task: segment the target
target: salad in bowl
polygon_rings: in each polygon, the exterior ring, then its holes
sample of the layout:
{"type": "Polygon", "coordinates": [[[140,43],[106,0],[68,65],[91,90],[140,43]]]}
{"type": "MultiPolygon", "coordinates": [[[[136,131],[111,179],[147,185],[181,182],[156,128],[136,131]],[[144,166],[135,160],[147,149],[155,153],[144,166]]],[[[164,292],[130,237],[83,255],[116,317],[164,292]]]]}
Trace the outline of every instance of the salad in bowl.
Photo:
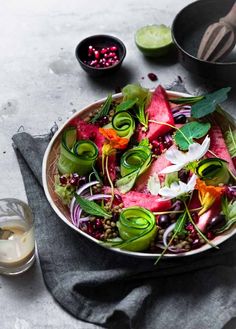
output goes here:
{"type": "Polygon", "coordinates": [[[43,165],[43,181],[46,194],[55,211],[65,222],[77,231],[96,242],[116,251],[145,257],[180,256],[190,255],[213,247],[218,249],[218,245],[236,232],[236,129],[233,119],[219,106],[227,97],[230,88],[224,88],[207,95],[194,97],[166,91],[160,84],[153,92],[137,84],[129,84],[122,89],[122,93],[114,96],[110,95],[103,101],[95,103],[83,111],[75,114],[59,131],[53,138],[45,154],[43,165]]]}

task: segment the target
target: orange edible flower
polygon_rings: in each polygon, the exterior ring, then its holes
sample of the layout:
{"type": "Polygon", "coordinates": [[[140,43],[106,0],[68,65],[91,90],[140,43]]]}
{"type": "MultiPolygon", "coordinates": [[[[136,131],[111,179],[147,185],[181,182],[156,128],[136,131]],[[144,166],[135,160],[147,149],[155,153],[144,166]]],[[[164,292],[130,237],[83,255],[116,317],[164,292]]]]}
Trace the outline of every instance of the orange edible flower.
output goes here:
{"type": "Polygon", "coordinates": [[[201,215],[210,208],[217,198],[219,198],[223,193],[225,189],[224,187],[214,186],[210,185],[206,185],[206,183],[198,178],[196,184],[195,188],[199,191],[198,192],[199,199],[203,208],[200,210],[199,215],[201,215]]]}
{"type": "Polygon", "coordinates": [[[119,136],[118,135],[114,129],[110,128],[104,129],[106,128],[99,128],[99,132],[108,140],[112,148],[117,149],[125,149],[127,146],[129,141],[127,138],[123,138],[119,136]]]}

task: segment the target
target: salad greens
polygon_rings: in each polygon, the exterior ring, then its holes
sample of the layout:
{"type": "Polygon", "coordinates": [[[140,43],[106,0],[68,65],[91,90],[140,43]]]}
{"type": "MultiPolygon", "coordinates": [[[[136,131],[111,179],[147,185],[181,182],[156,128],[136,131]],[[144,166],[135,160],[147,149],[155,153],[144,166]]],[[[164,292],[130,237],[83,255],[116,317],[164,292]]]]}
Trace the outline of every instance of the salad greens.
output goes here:
{"type": "Polygon", "coordinates": [[[141,85],[137,84],[128,84],[122,89],[122,93],[124,97],[124,102],[130,101],[134,102],[136,100],[134,108],[134,113],[137,118],[142,125],[146,128],[148,127],[148,115],[146,111],[145,110],[149,103],[151,98],[151,94],[149,90],[145,88],[141,87],[141,85]]]}

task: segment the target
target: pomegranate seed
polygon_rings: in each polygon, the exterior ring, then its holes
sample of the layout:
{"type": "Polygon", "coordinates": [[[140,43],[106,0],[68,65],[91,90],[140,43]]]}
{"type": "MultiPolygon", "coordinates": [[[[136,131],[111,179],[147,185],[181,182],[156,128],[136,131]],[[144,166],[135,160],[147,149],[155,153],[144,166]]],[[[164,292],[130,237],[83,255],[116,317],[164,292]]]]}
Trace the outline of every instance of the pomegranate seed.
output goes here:
{"type": "Polygon", "coordinates": [[[99,59],[100,57],[100,52],[98,51],[94,51],[94,55],[96,59],[99,59]]]}
{"type": "Polygon", "coordinates": [[[186,230],[189,231],[193,231],[194,229],[193,225],[192,224],[188,224],[186,227],[186,230]]]}
{"type": "Polygon", "coordinates": [[[207,234],[206,235],[209,240],[210,240],[214,239],[215,235],[214,236],[213,232],[207,232],[207,234]]]}
{"type": "Polygon", "coordinates": [[[101,233],[100,232],[96,232],[92,234],[95,239],[100,240],[101,238],[101,233]]]}
{"type": "Polygon", "coordinates": [[[153,73],[149,73],[148,76],[148,78],[152,81],[157,81],[158,79],[157,75],[153,73]]]}
{"type": "Polygon", "coordinates": [[[112,58],[117,55],[113,52],[110,52],[108,55],[109,58],[112,58]]]}
{"type": "Polygon", "coordinates": [[[73,186],[77,186],[77,182],[79,182],[75,179],[71,178],[70,180],[70,184],[73,186]]]}
{"type": "Polygon", "coordinates": [[[114,197],[113,203],[114,205],[118,205],[122,203],[123,201],[122,197],[118,194],[115,194],[114,197]]]}
{"type": "Polygon", "coordinates": [[[103,224],[101,220],[100,219],[96,219],[95,224],[96,228],[99,228],[97,229],[102,228],[103,228],[103,224]]]}
{"type": "Polygon", "coordinates": [[[60,182],[62,185],[66,185],[67,184],[67,180],[66,176],[60,176],[60,182]]]}
{"type": "Polygon", "coordinates": [[[159,145],[158,147],[154,147],[152,150],[152,152],[156,155],[160,155],[161,153],[159,145]]]}
{"type": "Polygon", "coordinates": [[[111,48],[110,46],[110,50],[113,52],[117,51],[118,50],[116,46],[112,46],[111,48]]]}
{"type": "Polygon", "coordinates": [[[164,149],[165,149],[163,143],[160,143],[159,148],[160,148],[160,152],[163,153],[164,149]]]}
{"type": "Polygon", "coordinates": [[[159,147],[159,142],[155,140],[152,142],[153,147],[154,146],[155,147],[159,147]]]}
{"type": "Polygon", "coordinates": [[[88,48],[88,56],[91,57],[93,53],[93,48],[94,47],[90,46],[88,48]]]}
{"type": "Polygon", "coordinates": [[[199,220],[199,217],[197,213],[195,212],[193,212],[192,215],[192,217],[195,223],[197,224],[199,220]]]}
{"type": "Polygon", "coordinates": [[[107,49],[106,48],[102,48],[101,50],[101,54],[105,54],[107,51],[107,49]]]}

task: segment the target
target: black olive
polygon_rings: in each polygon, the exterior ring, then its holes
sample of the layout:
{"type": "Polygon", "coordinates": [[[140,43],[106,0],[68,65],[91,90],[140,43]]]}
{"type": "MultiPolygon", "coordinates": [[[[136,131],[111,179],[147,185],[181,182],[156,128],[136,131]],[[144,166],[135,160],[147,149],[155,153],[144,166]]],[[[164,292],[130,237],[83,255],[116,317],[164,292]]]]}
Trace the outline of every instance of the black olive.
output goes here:
{"type": "Polygon", "coordinates": [[[224,215],[221,214],[216,216],[212,218],[211,218],[207,225],[207,231],[213,231],[222,227],[226,224],[226,219],[224,215]]]}
{"type": "Polygon", "coordinates": [[[185,115],[184,114],[180,114],[178,115],[174,118],[174,122],[177,124],[182,124],[186,123],[187,119],[185,115]]]}
{"type": "Polygon", "coordinates": [[[169,215],[167,214],[162,214],[164,215],[160,215],[158,218],[158,221],[157,222],[158,226],[162,228],[163,229],[167,228],[171,223],[171,219],[169,215]]]}

